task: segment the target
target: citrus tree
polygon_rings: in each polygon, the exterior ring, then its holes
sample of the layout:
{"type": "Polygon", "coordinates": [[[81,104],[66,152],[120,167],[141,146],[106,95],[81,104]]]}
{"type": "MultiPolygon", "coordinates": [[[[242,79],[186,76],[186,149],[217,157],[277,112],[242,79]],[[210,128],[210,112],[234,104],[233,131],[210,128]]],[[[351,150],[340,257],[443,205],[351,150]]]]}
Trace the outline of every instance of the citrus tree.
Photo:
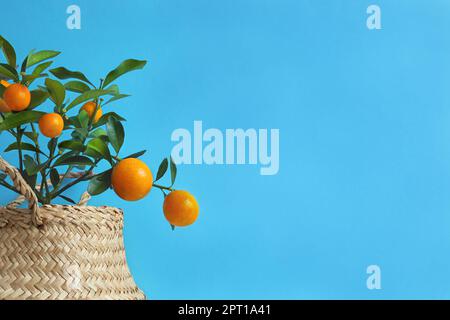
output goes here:
{"type": "MultiPolygon", "coordinates": [[[[75,204],[67,192],[81,182],[87,182],[89,195],[96,196],[112,188],[118,196],[127,201],[137,201],[147,196],[153,187],[160,189],[164,197],[163,212],[172,227],[191,225],[198,217],[199,207],[195,198],[188,192],[174,189],[177,172],[177,167],[171,158],[166,158],[161,162],[155,178],[147,165],[139,159],[146,150],[122,157],[121,152],[125,139],[124,118],[114,112],[103,112],[106,106],[130,96],[121,92],[115,81],[127,73],[144,68],[147,62],[143,60],[129,59],[124,61],[98,81],[91,81],[82,72],[70,70],[64,67],[52,68],[55,59],[61,52],[51,50],[31,51],[19,66],[15,49],[7,40],[0,36],[0,47],[6,60],[0,62],[0,134],[10,134],[15,142],[5,147],[4,153],[13,152],[17,154],[17,169],[31,187],[41,204],[51,204],[60,199],[75,204]],[[170,184],[166,186],[156,183],[170,173],[170,184]],[[97,173],[100,163],[107,163],[107,169],[97,173]],[[53,108],[51,113],[37,110],[44,106],[53,108]]],[[[15,187],[7,181],[6,175],[2,174],[0,178],[0,186],[16,192],[15,187]]]]}

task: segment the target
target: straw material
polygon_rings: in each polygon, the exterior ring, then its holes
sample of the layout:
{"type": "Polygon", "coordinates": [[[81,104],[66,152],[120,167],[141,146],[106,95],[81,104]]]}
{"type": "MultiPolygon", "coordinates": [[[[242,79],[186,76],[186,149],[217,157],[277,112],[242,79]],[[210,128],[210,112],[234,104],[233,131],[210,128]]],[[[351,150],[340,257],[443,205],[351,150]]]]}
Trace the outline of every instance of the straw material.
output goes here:
{"type": "Polygon", "coordinates": [[[6,207],[0,207],[0,299],[32,299],[36,300],[49,299],[55,300],[66,299],[146,299],[135,283],[127,266],[123,241],[123,212],[117,208],[85,206],[90,197],[88,194],[83,195],[79,206],[46,205],[39,208],[35,195],[17,170],[0,157],[0,169],[10,176],[16,188],[24,197],[18,199],[6,207]],[[17,207],[25,198],[29,201],[29,209],[18,209],[17,207]]]}

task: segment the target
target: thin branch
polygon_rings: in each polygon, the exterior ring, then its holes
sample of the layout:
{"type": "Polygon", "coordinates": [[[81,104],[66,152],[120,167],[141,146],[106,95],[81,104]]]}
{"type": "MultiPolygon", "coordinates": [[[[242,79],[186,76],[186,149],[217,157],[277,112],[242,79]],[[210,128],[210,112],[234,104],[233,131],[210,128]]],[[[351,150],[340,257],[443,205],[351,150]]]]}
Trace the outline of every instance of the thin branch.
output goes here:
{"type": "Polygon", "coordinates": [[[171,191],[171,192],[176,190],[170,187],[165,187],[157,184],[153,184],[153,187],[160,188],[158,189],[164,190],[171,191]]]}
{"type": "Polygon", "coordinates": [[[3,181],[0,181],[0,185],[1,185],[14,192],[20,195],[21,193],[15,189],[16,188],[3,181]]]}
{"type": "Polygon", "coordinates": [[[67,190],[79,183],[90,179],[92,178],[92,172],[98,163],[100,161],[96,161],[94,165],[90,167],[90,169],[86,171],[85,172],[82,176],[70,183],[63,187],[58,191],[56,193],[52,193],[51,196],[51,198],[53,198],[57,197],[67,190]]]}
{"type": "Polygon", "coordinates": [[[52,193],[53,193],[57,192],[60,187],[64,181],[69,175],[71,172],[73,168],[73,166],[69,166],[65,173],[64,174],[60,179],[57,185],[55,186],[53,186],[53,190],[52,193]]]}
{"type": "Polygon", "coordinates": [[[22,136],[21,130],[21,126],[20,125],[17,129],[17,134],[16,138],[18,146],[18,151],[19,161],[20,167],[19,165],[20,171],[20,172],[22,175],[24,171],[23,164],[23,160],[22,156],[23,156],[21,144],[22,136]]]}
{"type": "MultiPolygon", "coordinates": [[[[31,123],[31,126],[33,134],[33,142],[35,143],[36,149],[36,160],[39,167],[41,165],[40,156],[40,151],[39,153],[40,147],[38,138],[38,134],[33,123],[31,123]]],[[[45,168],[41,168],[43,169],[40,171],[42,178],[41,187],[39,190],[41,196],[44,197],[44,186],[46,191],[48,194],[48,186],[46,181],[46,177],[45,168]]]]}

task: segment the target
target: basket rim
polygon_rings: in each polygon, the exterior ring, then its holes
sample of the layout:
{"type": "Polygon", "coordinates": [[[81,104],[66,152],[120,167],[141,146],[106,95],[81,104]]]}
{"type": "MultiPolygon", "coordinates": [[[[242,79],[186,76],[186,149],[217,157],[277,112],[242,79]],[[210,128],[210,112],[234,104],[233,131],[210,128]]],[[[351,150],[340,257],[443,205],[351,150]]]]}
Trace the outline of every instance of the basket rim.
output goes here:
{"type": "MultiPolygon", "coordinates": [[[[84,205],[86,206],[78,205],[72,205],[50,204],[46,204],[44,205],[40,205],[39,208],[42,209],[62,208],[64,209],[77,208],[77,210],[85,208],[88,209],[92,210],[96,209],[101,211],[106,210],[121,211],[123,214],[123,209],[121,208],[110,206],[100,206],[84,205]]],[[[31,212],[31,209],[27,208],[9,208],[8,206],[0,205],[0,210],[23,211],[27,211],[31,212]]]]}
{"type": "MultiPolygon", "coordinates": [[[[50,204],[40,206],[40,208],[44,226],[48,223],[69,223],[77,225],[94,224],[111,224],[109,223],[120,224],[120,228],[122,228],[124,216],[124,211],[120,208],[109,206],[90,206],[68,205],[50,204]]],[[[11,224],[32,225],[32,210],[28,208],[10,208],[6,206],[0,206],[0,229],[11,224]]]]}

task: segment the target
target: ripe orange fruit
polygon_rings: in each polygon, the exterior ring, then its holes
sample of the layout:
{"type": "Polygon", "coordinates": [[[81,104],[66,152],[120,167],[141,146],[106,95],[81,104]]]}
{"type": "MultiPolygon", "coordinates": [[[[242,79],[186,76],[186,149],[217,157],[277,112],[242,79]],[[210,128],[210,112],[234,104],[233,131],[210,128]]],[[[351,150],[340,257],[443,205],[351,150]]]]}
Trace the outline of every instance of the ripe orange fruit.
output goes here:
{"type": "MultiPolygon", "coordinates": [[[[11,110],[7,105],[5,101],[1,98],[0,99],[0,112],[4,113],[11,112],[11,110]]],[[[10,86],[10,83],[4,80],[0,80],[0,84],[4,87],[6,88],[10,86]]]]}
{"type": "Polygon", "coordinates": [[[123,199],[129,201],[136,201],[145,197],[151,190],[153,183],[153,177],[152,173],[146,164],[141,160],[133,158],[129,158],[120,161],[113,169],[111,178],[112,186],[117,195],[123,199]]]}
{"type": "MultiPolygon", "coordinates": [[[[83,110],[87,112],[90,118],[92,118],[96,108],[96,103],[94,102],[88,102],[84,104],[80,111],[83,110]]],[[[103,113],[101,108],[100,107],[97,111],[93,120],[93,123],[97,123],[100,118],[102,117],[103,113]]]]}
{"type": "Polygon", "coordinates": [[[163,211],[166,218],[173,226],[182,227],[188,226],[192,224],[197,220],[199,213],[199,206],[194,196],[186,191],[177,190],[172,192],[165,198],[163,206],[163,211]]]}
{"type": "Polygon", "coordinates": [[[64,128],[64,121],[60,114],[55,113],[51,113],[45,115],[40,118],[39,123],[39,128],[42,134],[47,137],[50,138],[54,138],[60,136],[64,128]]]}
{"type": "Polygon", "coordinates": [[[27,87],[21,84],[13,84],[8,86],[6,90],[4,91],[3,98],[9,108],[13,111],[22,111],[26,109],[29,105],[31,101],[31,96],[30,92],[27,87]]]}

